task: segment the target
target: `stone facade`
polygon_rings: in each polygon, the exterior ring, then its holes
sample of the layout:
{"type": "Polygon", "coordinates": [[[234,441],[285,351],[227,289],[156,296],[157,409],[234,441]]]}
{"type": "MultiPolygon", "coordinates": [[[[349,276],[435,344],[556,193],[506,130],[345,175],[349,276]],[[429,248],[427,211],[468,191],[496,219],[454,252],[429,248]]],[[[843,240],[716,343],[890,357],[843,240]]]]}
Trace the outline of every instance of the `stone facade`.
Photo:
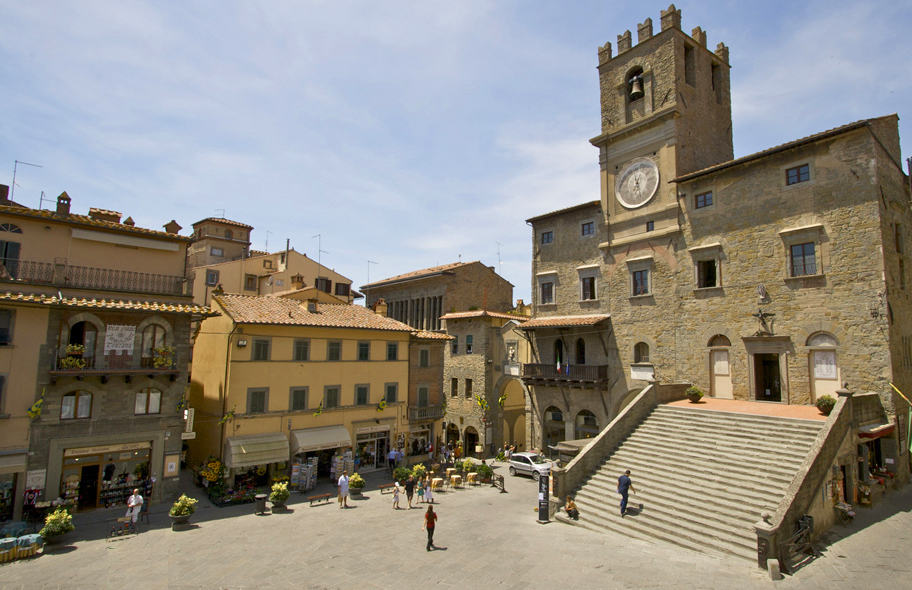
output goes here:
{"type": "MultiPolygon", "coordinates": [[[[732,161],[728,51],[721,43],[714,53],[706,50],[705,32],[697,28],[690,37],[680,31],[680,14],[673,6],[663,13],[662,32],[653,36],[650,25],[641,27],[640,43],[632,47],[629,34],[619,36],[619,54],[612,58],[610,44],[599,51],[603,133],[590,141],[600,149],[601,200],[532,218],[534,318],[529,331],[534,337],[533,362],[544,368],[523,376],[534,392],[535,417],[544,431],[542,442],[575,436],[569,416],[583,407],[596,414],[600,429],[647,381],[690,382],[718,397],[808,405],[847,382],[853,391],[878,393],[890,422],[899,403],[889,384],[912,391],[912,306],[906,256],[912,223],[908,178],[901,169],[896,115],[860,121],[732,161]],[[598,383],[575,379],[573,342],[584,341],[584,364],[606,364],[610,377],[598,383]],[[559,318],[610,313],[610,321],[580,325],[559,318]],[[587,272],[596,279],[594,292],[582,284],[587,272]],[[586,240],[587,221],[597,219],[586,240]]],[[[906,474],[908,461],[897,461],[897,469],[906,474]]]]}

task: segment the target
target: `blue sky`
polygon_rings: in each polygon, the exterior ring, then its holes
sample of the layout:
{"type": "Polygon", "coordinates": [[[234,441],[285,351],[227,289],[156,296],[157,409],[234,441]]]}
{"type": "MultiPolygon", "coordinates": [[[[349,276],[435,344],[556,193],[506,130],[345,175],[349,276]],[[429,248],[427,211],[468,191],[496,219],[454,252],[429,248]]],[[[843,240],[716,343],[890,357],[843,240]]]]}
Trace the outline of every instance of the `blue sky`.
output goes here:
{"type": "MultiPolygon", "coordinates": [[[[597,151],[587,141],[600,132],[597,48],[619,34],[651,16],[657,32],[662,4],[600,1],[397,2],[293,1],[247,2],[57,2],[0,0],[0,183],[11,184],[15,159],[44,167],[18,166],[14,200],[37,208],[42,190],[51,198],[66,190],[79,214],[93,206],[120,211],[143,227],[159,228],[173,217],[189,232],[193,221],[219,215],[254,225],[253,248],[279,250],[289,237],[294,248],[317,258],[317,234],[321,234],[322,262],[361,284],[373,280],[432,265],[476,258],[496,267],[515,286],[514,297],[530,300],[531,233],[525,218],[599,197],[597,151]]],[[[739,156],[862,118],[899,113],[904,159],[912,147],[912,1],[843,2],[679,2],[685,32],[701,25],[712,49],[720,40],[730,47],[735,155],[739,156]]]]}

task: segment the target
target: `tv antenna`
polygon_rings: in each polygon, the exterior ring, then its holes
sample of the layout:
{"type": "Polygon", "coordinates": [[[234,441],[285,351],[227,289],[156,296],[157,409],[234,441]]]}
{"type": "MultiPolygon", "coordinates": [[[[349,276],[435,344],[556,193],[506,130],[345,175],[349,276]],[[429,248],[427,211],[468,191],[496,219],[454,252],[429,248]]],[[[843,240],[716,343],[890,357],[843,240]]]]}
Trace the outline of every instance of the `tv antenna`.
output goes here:
{"type": "MultiPolygon", "coordinates": [[[[329,254],[329,252],[322,249],[321,246],[321,234],[317,234],[311,237],[318,240],[318,265],[322,267],[321,260],[321,253],[325,253],[329,254]]],[[[318,273],[321,271],[318,269],[318,273]]]]}
{"type": "Polygon", "coordinates": [[[215,209],[215,211],[216,213],[221,212],[220,218],[223,219],[225,219],[226,210],[223,208],[219,208],[215,209]]]}
{"type": "Polygon", "coordinates": [[[43,202],[44,200],[48,200],[50,202],[54,202],[54,199],[45,197],[45,191],[42,190],[40,195],[39,204],[39,209],[40,211],[43,207],[43,202]]]}
{"type": "Polygon", "coordinates": [[[502,266],[501,251],[502,243],[498,241],[496,241],[497,246],[498,266],[498,274],[502,274],[502,266]]]}
{"type": "Polygon", "coordinates": [[[368,259],[367,262],[367,283],[370,283],[370,265],[373,264],[379,264],[376,262],[368,259]]]}
{"type": "Polygon", "coordinates": [[[267,253],[269,253],[268,245],[268,241],[270,233],[272,233],[271,231],[267,230],[265,230],[266,239],[265,240],[265,246],[264,248],[267,253]]]}
{"type": "Polygon", "coordinates": [[[16,184],[16,179],[18,164],[22,164],[34,167],[43,168],[43,166],[41,165],[25,162],[24,161],[14,160],[14,171],[11,188],[9,200],[13,200],[16,184]]]}

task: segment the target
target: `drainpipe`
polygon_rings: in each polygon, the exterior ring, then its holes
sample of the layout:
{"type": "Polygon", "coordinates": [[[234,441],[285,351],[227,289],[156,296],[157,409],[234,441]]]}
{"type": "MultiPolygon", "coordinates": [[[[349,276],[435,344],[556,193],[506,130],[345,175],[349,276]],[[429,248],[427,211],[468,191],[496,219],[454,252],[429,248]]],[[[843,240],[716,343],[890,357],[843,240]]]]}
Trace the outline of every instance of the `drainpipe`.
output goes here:
{"type": "MultiPolygon", "coordinates": [[[[240,327],[236,322],[232,329],[228,334],[226,345],[225,370],[224,371],[222,397],[222,412],[219,418],[220,422],[227,412],[228,379],[231,353],[232,337],[239,331],[240,327]]],[[[219,456],[220,461],[224,466],[224,449],[226,422],[221,422],[220,427],[219,456]]]]}

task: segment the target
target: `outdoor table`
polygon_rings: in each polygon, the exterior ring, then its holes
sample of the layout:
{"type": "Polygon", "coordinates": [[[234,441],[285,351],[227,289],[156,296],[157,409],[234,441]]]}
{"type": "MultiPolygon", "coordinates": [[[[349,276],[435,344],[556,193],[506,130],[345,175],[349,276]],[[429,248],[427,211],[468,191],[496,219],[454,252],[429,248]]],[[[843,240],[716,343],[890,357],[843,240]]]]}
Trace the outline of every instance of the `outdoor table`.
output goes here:
{"type": "Polygon", "coordinates": [[[439,477],[435,478],[433,478],[431,482],[431,486],[432,490],[436,490],[441,488],[443,485],[444,479],[439,477]]]}
{"type": "Polygon", "coordinates": [[[460,487],[462,483],[462,477],[459,475],[451,475],[450,481],[452,486],[455,487],[460,487]]]}
{"type": "Polygon", "coordinates": [[[467,483],[472,484],[476,483],[477,473],[475,472],[471,472],[467,474],[467,483]]]}
{"type": "Polygon", "coordinates": [[[447,468],[446,473],[447,477],[452,477],[452,476],[456,471],[456,469],[454,468],[447,468]]]}

